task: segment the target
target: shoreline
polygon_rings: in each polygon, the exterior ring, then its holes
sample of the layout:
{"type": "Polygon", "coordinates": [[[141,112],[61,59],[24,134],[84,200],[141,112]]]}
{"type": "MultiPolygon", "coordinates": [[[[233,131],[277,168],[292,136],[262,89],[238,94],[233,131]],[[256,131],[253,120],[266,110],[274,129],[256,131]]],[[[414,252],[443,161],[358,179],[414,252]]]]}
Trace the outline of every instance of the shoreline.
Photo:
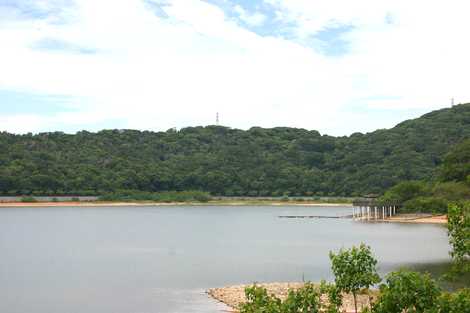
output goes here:
{"type": "MultiPolygon", "coordinates": [[[[60,201],[56,202],[46,201],[30,202],[8,201],[0,202],[0,208],[25,208],[72,207],[161,207],[184,206],[266,206],[279,207],[283,206],[298,207],[352,207],[352,203],[327,203],[303,201],[252,201],[248,200],[244,201],[213,200],[208,202],[164,202],[132,201],[128,202],[120,201],[60,201]]],[[[447,215],[415,214],[398,214],[390,218],[383,220],[371,221],[363,220],[363,222],[376,223],[384,222],[389,223],[431,224],[447,224],[447,215]]]]}
{"type": "Polygon", "coordinates": [[[371,223],[397,223],[420,224],[438,224],[443,225],[447,224],[447,214],[441,214],[437,215],[418,213],[400,213],[391,217],[387,217],[386,219],[376,219],[378,220],[372,219],[368,220],[364,218],[357,220],[358,222],[371,223]]]}
{"type": "Polygon", "coordinates": [[[428,214],[423,216],[422,214],[399,214],[397,215],[392,217],[387,220],[384,221],[386,222],[397,223],[405,223],[426,224],[447,224],[447,216],[446,214],[436,215],[432,215],[428,214]]]}
{"type": "Polygon", "coordinates": [[[16,201],[8,202],[0,202],[0,208],[5,207],[17,208],[26,207],[108,207],[139,206],[184,206],[182,205],[191,206],[291,206],[332,207],[352,207],[352,203],[323,203],[319,202],[297,201],[237,201],[213,200],[215,201],[203,202],[159,202],[137,201],[126,202],[120,201],[69,201],[47,202],[20,202],[16,201]]]}

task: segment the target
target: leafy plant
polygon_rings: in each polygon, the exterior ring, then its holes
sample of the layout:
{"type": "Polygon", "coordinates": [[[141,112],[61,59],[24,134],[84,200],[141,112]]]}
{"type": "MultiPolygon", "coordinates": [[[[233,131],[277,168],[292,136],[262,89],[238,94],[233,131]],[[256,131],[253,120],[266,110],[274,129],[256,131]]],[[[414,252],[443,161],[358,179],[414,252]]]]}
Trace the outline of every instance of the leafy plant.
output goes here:
{"type": "Polygon", "coordinates": [[[334,274],[336,287],[340,292],[352,293],[354,299],[355,311],[357,313],[357,295],[361,289],[365,288],[367,289],[376,283],[380,282],[380,278],[376,270],[377,261],[373,256],[370,248],[364,244],[362,244],[358,247],[353,247],[348,250],[342,249],[336,254],[330,251],[330,259],[332,263],[332,270],[334,274]]]}
{"type": "Polygon", "coordinates": [[[435,310],[436,313],[470,313],[470,289],[463,289],[453,293],[444,292],[439,298],[437,306],[435,310]]]}
{"type": "Polygon", "coordinates": [[[339,313],[340,311],[341,306],[343,302],[343,297],[341,291],[337,288],[335,284],[327,283],[326,281],[322,280],[320,284],[320,293],[323,295],[327,295],[328,301],[327,303],[323,304],[322,303],[323,312],[328,313],[339,313]]]}
{"type": "Polygon", "coordinates": [[[422,274],[415,272],[402,270],[397,272],[390,273],[386,278],[386,283],[381,285],[379,298],[372,308],[372,312],[377,313],[425,313],[435,309],[441,292],[434,280],[432,280],[428,274],[422,274]]]}
{"type": "Polygon", "coordinates": [[[247,287],[245,290],[245,294],[247,301],[241,304],[239,309],[240,313],[281,313],[281,300],[273,295],[269,295],[266,289],[255,284],[251,287],[247,287]]]}
{"type": "Polygon", "coordinates": [[[281,313],[317,313],[321,312],[321,293],[317,287],[310,283],[306,283],[303,287],[295,291],[290,289],[288,296],[285,301],[281,303],[281,313]]]}
{"type": "Polygon", "coordinates": [[[452,247],[451,255],[457,263],[462,263],[467,260],[470,256],[470,202],[458,204],[453,204],[449,206],[448,211],[448,231],[449,241],[452,247]]]}
{"type": "Polygon", "coordinates": [[[323,312],[321,309],[321,296],[320,289],[311,283],[306,283],[304,286],[296,290],[289,290],[287,298],[283,301],[273,295],[269,295],[265,288],[254,285],[245,289],[246,302],[240,305],[239,309],[240,313],[316,313],[323,312]]]}

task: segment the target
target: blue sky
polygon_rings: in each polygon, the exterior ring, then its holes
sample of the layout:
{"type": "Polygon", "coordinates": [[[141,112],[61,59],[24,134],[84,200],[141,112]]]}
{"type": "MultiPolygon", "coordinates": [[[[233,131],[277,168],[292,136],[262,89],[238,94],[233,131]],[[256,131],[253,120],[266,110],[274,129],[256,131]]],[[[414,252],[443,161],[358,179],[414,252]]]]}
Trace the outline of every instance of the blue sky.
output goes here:
{"type": "Polygon", "coordinates": [[[351,1],[271,0],[142,0],[113,1],[108,0],[2,0],[0,6],[0,129],[17,133],[51,131],[73,132],[84,129],[95,131],[105,128],[129,128],[153,130],[165,130],[169,128],[213,124],[218,111],[223,125],[237,128],[286,126],[307,128],[334,135],[342,135],[391,127],[405,119],[415,117],[432,110],[449,106],[453,97],[456,103],[470,101],[465,76],[470,69],[468,59],[470,44],[462,40],[470,24],[465,15],[466,3],[462,1],[395,1],[367,0],[351,1]]]}

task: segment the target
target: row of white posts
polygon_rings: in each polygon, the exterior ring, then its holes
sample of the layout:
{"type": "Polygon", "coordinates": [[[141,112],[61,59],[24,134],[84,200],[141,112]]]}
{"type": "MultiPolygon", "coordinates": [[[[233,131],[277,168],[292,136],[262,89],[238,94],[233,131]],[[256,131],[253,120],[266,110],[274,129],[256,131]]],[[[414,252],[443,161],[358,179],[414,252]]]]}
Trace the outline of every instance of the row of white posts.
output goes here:
{"type": "Polygon", "coordinates": [[[375,207],[365,206],[361,206],[359,207],[352,207],[352,213],[353,219],[363,220],[364,219],[369,220],[373,219],[374,220],[382,219],[383,220],[396,214],[396,206],[384,206],[380,207],[374,206],[375,207]]]}

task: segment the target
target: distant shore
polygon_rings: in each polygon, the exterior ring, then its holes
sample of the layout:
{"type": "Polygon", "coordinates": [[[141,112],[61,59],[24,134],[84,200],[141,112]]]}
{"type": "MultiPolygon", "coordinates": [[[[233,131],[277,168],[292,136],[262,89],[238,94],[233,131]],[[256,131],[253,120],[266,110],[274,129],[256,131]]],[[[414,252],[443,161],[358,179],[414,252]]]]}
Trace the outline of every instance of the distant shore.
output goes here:
{"type": "MultiPolygon", "coordinates": [[[[121,201],[42,201],[32,202],[10,201],[0,201],[0,208],[45,207],[121,207],[132,206],[130,207],[145,206],[151,207],[160,206],[299,206],[322,207],[352,207],[352,203],[335,203],[311,201],[296,201],[292,200],[286,201],[262,200],[233,200],[225,199],[223,200],[213,200],[206,202],[162,202],[140,201],[131,201],[127,202],[121,201]]],[[[382,220],[376,222],[400,223],[435,224],[447,224],[447,215],[417,214],[398,214],[392,217],[382,220]]],[[[374,223],[374,220],[369,221],[374,223]]]]}
{"type": "Polygon", "coordinates": [[[222,206],[297,206],[328,207],[351,206],[353,205],[350,203],[328,203],[308,201],[282,201],[260,200],[234,200],[232,201],[223,199],[225,200],[213,200],[206,202],[160,202],[138,201],[123,202],[121,201],[44,201],[32,202],[10,201],[0,202],[0,207],[72,207],[76,206],[83,207],[108,207],[137,206],[179,206],[183,205],[194,206],[222,206]]]}

